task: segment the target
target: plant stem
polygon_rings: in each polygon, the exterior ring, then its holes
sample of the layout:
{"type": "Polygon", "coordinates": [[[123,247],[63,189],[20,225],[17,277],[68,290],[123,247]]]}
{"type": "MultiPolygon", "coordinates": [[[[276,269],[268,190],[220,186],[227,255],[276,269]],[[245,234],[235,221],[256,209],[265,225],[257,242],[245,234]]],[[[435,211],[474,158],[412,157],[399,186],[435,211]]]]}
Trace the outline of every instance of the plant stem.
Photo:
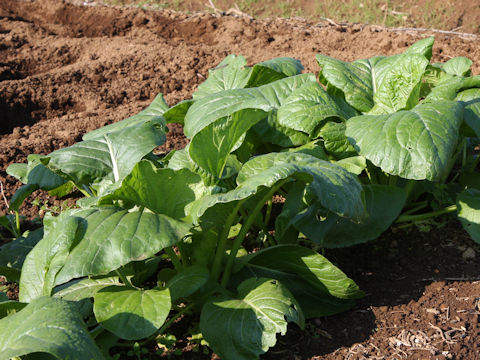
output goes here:
{"type": "Polygon", "coordinates": [[[246,199],[244,199],[239,201],[233,210],[227,218],[220,237],[212,267],[212,277],[216,280],[218,279],[220,274],[222,261],[224,256],[229,233],[232,226],[234,222],[241,207],[246,199]]]}
{"type": "Polygon", "coordinates": [[[409,198],[415,186],[416,182],[415,180],[408,180],[404,188],[404,191],[405,189],[407,195],[407,199],[409,198]]]}
{"type": "Polygon", "coordinates": [[[258,215],[260,211],[265,204],[275,193],[288,179],[283,179],[285,180],[280,181],[270,189],[270,191],[259,201],[254,209],[243,225],[237,237],[234,242],[228,258],[225,270],[222,277],[221,284],[224,288],[228,282],[230,277],[233,264],[239,249],[252,225],[255,219],[258,215]]]}
{"type": "Polygon", "coordinates": [[[412,222],[425,220],[438,216],[449,213],[454,212],[458,209],[456,205],[452,205],[443,209],[435,211],[429,213],[414,215],[403,215],[399,216],[395,222],[396,223],[412,222]]]}
{"type": "Polygon", "coordinates": [[[264,222],[264,228],[267,229],[268,229],[268,225],[270,220],[272,209],[273,203],[272,199],[269,199],[267,203],[267,207],[264,222]]]}
{"type": "Polygon", "coordinates": [[[397,184],[397,176],[393,175],[388,175],[388,185],[391,186],[396,186],[397,184]]]}
{"type": "Polygon", "coordinates": [[[78,187],[78,190],[87,197],[91,197],[93,195],[90,193],[90,189],[87,186],[83,185],[83,188],[78,187]]]}
{"type": "Polygon", "coordinates": [[[418,203],[418,205],[413,207],[410,209],[404,212],[402,215],[409,215],[414,213],[428,206],[428,202],[427,201],[423,201],[423,202],[418,203]]]}
{"type": "Polygon", "coordinates": [[[98,325],[90,331],[90,336],[94,339],[104,331],[103,327],[100,325],[98,325]]]}
{"type": "Polygon", "coordinates": [[[185,266],[189,266],[191,264],[189,259],[187,255],[187,251],[186,250],[182,239],[181,241],[176,244],[178,249],[180,253],[180,257],[183,265],[185,266]]]}
{"type": "Polygon", "coordinates": [[[117,269],[115,271],[120,278],[122,282],[123,282],[125,286],[129,287],[134,288],[133,284],[130,281],[126,276],[121,270],[117,269]]]}
{"type": "Polygon", "coordinates": [[[164,250],[169,257],[173,264],[175,269],[177,270],[177,272],[181,270],[183,267],[178,256],[172,247],[166,247],[164,250]]]}
{"type": "Polygon", "coordinates": [[[21,235],[20,221],[19,212],[17,211],[15,211],[15,224],[16,228],[15,229],[16,233],[16,237],[20,237],[21,235]]]}

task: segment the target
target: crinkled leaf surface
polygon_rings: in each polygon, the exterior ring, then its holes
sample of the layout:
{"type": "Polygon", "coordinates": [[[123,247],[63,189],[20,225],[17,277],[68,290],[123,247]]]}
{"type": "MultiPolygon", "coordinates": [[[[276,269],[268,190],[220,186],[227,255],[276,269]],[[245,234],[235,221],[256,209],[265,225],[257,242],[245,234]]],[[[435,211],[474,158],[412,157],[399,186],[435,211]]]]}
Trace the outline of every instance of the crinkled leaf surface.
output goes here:
{"type": "Polygon", "coordinates": [[[145,207],[156,213],[168,215],[173,218],[178,219],[185,217],[185,213],[184,209],[186,205],[202,195],[205,190],[201,177],[187,169],[181,169],[177,171],[166,168],[160,169],[156,168],[154,164],[147,160],[143,160],[136,165],[131,174],[124,179],[120,188],[116,190],[111,194],[104,197],[100,203],[107,203],[113,200],[121,200],[145,207]]]}
{"type": "Polygon", "coordinates": [[[198,90],[193,94],[193,98],[197,100],[208,95],[216,93],[225,90],[241,88],[245,88],[251,73],[251,68],[246,67],[246,59],[242,56],[230,54],[214,68],[209,70],[208,79],[198,86],[198,90]]]}
{"type": "Polygon", "coordinates": [[[272,153],[255,157],[248,161],[242,168],[237,177],[238,187],[226,193],[204,196],[190,205],[189,212],[193,219],[198,219],[211,207],[220,203],[228,203],[247,198],[255,194],[263,187],[270,188],[279,181],[291,177],[310,184],[309,187],[325,207],[342,216],[357,218],[363,215],[364,209],[362,198],[362,188],[355,176],[339,166],[316,158],[308,154],[283,152],[285,153],[272,153]]]}
{"type": "Polygon", "coordinates": [[[128,175],[136,164],[147,154],[165,141],[164,120],[159,121],[148,121],[97,137],[77,143],[69,147],[54,151],[42,160],[49,168],[65,176],[76,184],[83,185],[89,185],[107,180],[114,182],[120,181],[128,175]]]}
{"type": "Polygon", "coordinates": [[[359,114],[354,109],[347,104],[342,99],[331,96],[316,82],[306,84],[292,92],[284,101],[278,110],[278,123],[292,129],[298,130],[310,135],[313,135],[315,129],[327,119],[334,118],[345,120],[359,114]]]}
{"type": "Polygon", "coordinates": [[[76,308],[76,304],[59,299],[47,297],[43,297],[35,300],[17,313],[0,320],[0,359],[4,360],[36,352],[47,353],[58,359],[85,360],[85,359],[100,360],[104,358],[92,339],[76,308]]]}
{"type": "Polygon", "coordinates": [[[400,176],[404,178],[418,180],[437,180],[441,179],[454,152],[457,144],[459,129],[462,122],[463,110],[461,104],[454,102],[437,102],[428,104],[422,104],[409,111],[402,111],[387,115],[365,115],[352,118],[347,121],[346,135],[359,153],[387,173],[400,176]]]}
{"type": "Polygon", "coordinates": [[[163,121],[161,117],[164,112],[168,110],[168,106],[165,101],[162,94],[159,93],[154,100],[148,107],[137,114],[121,121],[105,126],[89,132],[84,135],[82,139],[85,140],[91,140],[97,138],[103,138],[106,134],[119,131],[123,129],[141,124],[150,121],[159,122],[163,121]]]}
{"type": "Polygon", "coordinates": [[[141,211],[129,211],[114,207],[96,207],[87,209],[76,209],[63,212],[58,218],[46,220],[44,237],[28,255],[23,265],[20,286],[20,299],[26,302],[43,295],[50,295],[53,287],[67,282],[72,279],[92,275],[99,275],[106,274],[132,261],[145,259],[152,256],[164,248],[173,245],[189,232],[189,226],[164,215],[149,213],[141,211]]]}
{"type": "Polygon", "coordinates": [[[480,243],[480,190],[474,189],[468,189],[458,195],[457,200],[457,206],[458,216],[464,228],[470,235],[475,242],[480,243]]]}
{"type": "Polygon", "coordinates": [[[294,322],[303,328],[304,322],[303,313],[291,293],[279,281],[263,278],[250,278],[239,285],[237,298],[231,298],[221,297],[207,302],[202,309],[200,323],[200,330],[212,349],[223,359],[249,360],[258,359],[260,354],[265,352],[276,343],[276,333],[286,334],[287,322],[294,322]]]}
{"type": "Polygon", "coordinates": [[[350,62],[345,62],[323,55],[317,55],[317,60],[321,68],[321,80],[342,91],[347,102],[357,110],[363,112],[369,112],[376,104],[375,113],[391,112],[406,108],[410,108],[415,105],[414,100],[416,96],[417,102],[420,89],[420,82],[431,55],[431,49],[433,45],[433,38],[426,38],[414,44],[403,54],[386,57],[377,56],[369,59],[350,62]]]}
{"type": "Polygon", "coordinates": [[[343,301],[339,299],[347,300],[362,297],[363,293],[353,281],[323,256],[310,249],[295,245],[278,245],[260,251],[248,256],[246,267],[243,271],[261,277],[270,277],[278,280],[289,289],[298,301],[306,317],[323,316],[330,315],[343,310],[347,307],[353,305],[353,301],[343,301]]]}
{"type": "Polygon", "coordinates": [[[101,326],[123,339],[130,340],[137,340],[150,336],[162,326],[170,311],[171,305],[169,289],[158,290],[156,289],[144,290],[129,288],[122,286],[111,286],[98,291],[94,296],[94,313],[97,320],[101,326]]]}
{"type": "Polygon", "coordinates": [[[65,300],[74,301],[79,301],[87,298],[91,298],[100,290],[107,287],[115,285],[120,286],[122,285],[117,277],[107,277],[103,278],[95,279],[91,278],[87,278],[79,280],[75,280],[71,283],[64,284],[68,285],[55,293],[54,296],[61,298],[65,300]]]}
{"type": "Polygon", "coordinates": [[[184,131],[186,136],[191,138],[210,124],[224,117],[245,109],[256,109],[268,112],[279,107],[281,103],[291,92],[305,83],[315,81],[314,74],[301,74],[276,81],[272,83],[255,88],[226,90],[219,93],[209,95],[198,100],[191,106],[186,116],[184,131]]]}

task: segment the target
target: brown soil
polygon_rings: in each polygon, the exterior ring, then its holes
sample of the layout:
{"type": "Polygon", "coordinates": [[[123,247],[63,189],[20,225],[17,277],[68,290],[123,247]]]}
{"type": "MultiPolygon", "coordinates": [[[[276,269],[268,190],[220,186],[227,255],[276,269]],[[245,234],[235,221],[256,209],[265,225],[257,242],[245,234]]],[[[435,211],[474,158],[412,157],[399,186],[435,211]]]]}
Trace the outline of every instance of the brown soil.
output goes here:
{"type": "MultiPolygon", "coordinates": [[[[244,54],[251,64],[277,56],[299,57],[308,72],[316,72],[315,53],[321,53],[347,60],[399,52],[428,33],[416,32],[396,32],[364,25],[336,26],[327,22],[316,24],[298,19],[256,21],[248,18],[202,14],[185,15],[170,11],[148,12],[137,9],[116,9],[104,7],[80,7],[53,0],[36,1],[2,0],[0,6],[0,180],[4,185],[6,198],[10,198],[20,184],[5,174],[6,167],[13,162],[25,162],[29,153],[45,154],[78,141],[85,132],[132,115],[147,105],[161,91],[170,105],[189,97],[199,83],[203,81],[209,69],[230,53],[244,54]]],[[[375,242],[339,251],[329,251],[327,256],[341,266],[369,294],[352,310],[341,315],[310,321],[305,332],[292,328],[265,359],[480,359],[480,302],[480,256],[480,250],[456,223],[447,223],[444,227],[427,233],[402,231],[390,232],[375,242]]],[[[436,38],[433,61],[445,61],[454,56],[467,56],[474,61],[474,73],[480,73],[480,44],[477,38],[432,33],[436,38]]],[[[180,127],[174,126],[169,134],[165,150],[183,147],[186,143],[180,127]]],[[[20,211],[31,219],[38,213],[38,208],[27,204],[34,196],[46,200],[48,195],[36,192],[20,211]]],[[[2,202],[0,214],[7,210],[2,202]]],[[[192,358],[203,358],[192,353],[192,358]]]]}

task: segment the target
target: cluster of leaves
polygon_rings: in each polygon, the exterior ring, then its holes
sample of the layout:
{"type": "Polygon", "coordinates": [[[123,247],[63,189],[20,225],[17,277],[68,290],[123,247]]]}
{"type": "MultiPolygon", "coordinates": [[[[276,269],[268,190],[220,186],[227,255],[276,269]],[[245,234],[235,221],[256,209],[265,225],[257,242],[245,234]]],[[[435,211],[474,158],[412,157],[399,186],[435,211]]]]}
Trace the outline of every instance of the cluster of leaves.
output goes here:
{"type": "Polygon", "coordinates": [[[20,236],[13,217],[2,219],[18,237],[0,248],[0,272],[20,285],[19,302],[0,300],[0,360],[32,353],[47,353],[57,358],[82,359],[109,358],[109,347],[158,340],[179,317],[190,314],[200,314],[199,328],[204,340],[222,359],[255,359],[276,343],[276,333],[285,334],[288,321],[303,327],[305,318],[331,315],[348,309],[362,293],[354,282],[314,249],[347,246],[375,239],[393,223],[422,221],[454,210],[475,241],[480,241],[480,219],[476,145],[480,132],[480,77],[470,75],[471,61],[460,56],[442,64],[430,64],[433,38],[418,41],[403,54],[346,62],[318,54],[320,75],[305,74],[298,59],[277,58],[248,67],[243,57],[230,55],[214,68],[192,98],[169,108],[160,94],[146,110],[120,122],[87,133],[79,143],[44,156],[30,155],[27,164],[13,164],[6,170],[24,183],[10,202],[10,209],[18,213],[19,205],[36,189],[45,189],[60,197],[78,188],[86,196],[77,202],[78,207],[44,219],[44,228],[20,236]],[[152,151],[165,141],[166,123],[181,123],[190,142],[187,148],[156,156],[152,151]]]}

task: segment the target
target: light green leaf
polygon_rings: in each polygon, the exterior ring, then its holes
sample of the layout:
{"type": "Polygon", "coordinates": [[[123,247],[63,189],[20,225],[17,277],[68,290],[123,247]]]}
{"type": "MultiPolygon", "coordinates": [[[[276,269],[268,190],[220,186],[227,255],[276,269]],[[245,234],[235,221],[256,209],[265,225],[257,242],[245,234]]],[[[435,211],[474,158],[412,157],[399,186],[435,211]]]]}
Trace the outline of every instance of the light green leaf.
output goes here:
{"type": "Polygon", "coordinates": [[[148,121],[113,132],[77,143],[72,146],[55,151],[50,154],[42,160],[49,168],[73,181],[77,185],[90,185],[103,181],[118,182],[127,176],[141,159],[156,147],[165,141],[164,122],[163,118],[160,122],[148,121]]]}
{"type": "Polygon", "coordinates": [[[95,316],[100,325],[120,338],[128,340],[137,340],[150,336],[161,327],[165,321],[170,311],[171,306],[169,289],[158,290],[154,289],[148,290],[142,290],[123,287],[125,286],[111,286],[98,291],[94,296],[94,310],[95,316]]]}
{"type": "Polygon", "coordinates": [[[176,243],[188,233],[189,226],[166,216],[140,211],[129,212],[120,208],[110,207],[97,207],[99,208],[77,209],[64,212],[58,217],[45,220],[45,236],[28,255],[23,265],[20,286],[20,301],[28,302],[42,295],[50,295],[53,287],[67,282],[72,279],[92,275],[104,275],[130,262],[149,258],[161,250],[176,243]]]}
{"type": "Polygon", "coordinates": [[[282,150],[286,152],[297,153],[302,153],[310,155],[322,160],[328,160],[328,157],[323,147],[323,141],[321,140],[315,140],[303,145],[298,147],[285,149],[286,150],[282,150]]]}
{"type": "Polygon", "coordinates": [[[215,298],[205,304],[202,309],[200,321],[200,330],[211,348],[223,359],[250,360],[258,359],[260,354],[264,353],[276,343],[276,333],[286,334],[287,322],[294,322],[303,328],[304,322],[302,311],[290,292],[279,281],[262,278],[258,279],[250,278],[238,286],[238,298],[215,298]]]}
{"type": "Polygon", "coordinates": [[[480,76],[462,77],[448,74],[443,76],[439,82],[432,89],[430,93],[426,97],[423,102],[450,101],[455,100],[458,94],[463,91],[473,88],[480,88],[480,76]]]}
{"type": "Polygon", "coordinates": [[[324,146],[328,154],[332,156],[338,160],[358,155],[357,152],[353,146],[348,140],[345,134],[346,128],[346,122],[335,123],[337,122],[327,122],[321,129],[319,135],[323,138],[324,142],[324,146]]]}
{"type": "Polygon", "coordinates": [[[456,102],[437,102],[430,104],[422,104],[409,111],[402,111],[388,115],[367,115],[351,118],[347,123],[346,135],[361,155],[365,157],[388,174],[397,175],[407,179],[422,180],[426,179],[434,181],[441,179],[444,175],[457,144],[459,129],[462,122],[463,112],[462,105],[456,102]]]}
{"type": "Polygon", "coordinates": [[[372,110],[376,113],[394,112],[403,109],[408,109],[416,105],[420,89],[422,76],[428,64],[428,60],[431,55],[431,50],[433,43],[433,38],[421,40],[413,45],[403,54],[386,57],[377,56],[370,59],[356,61],[348,63],[322,55],[317,55],[317,60],[321,68],[320,79],[326,84],[342,91],[348,104],[362,112],[367,112],[372,110]]]}
{"type": "Polygon", "coordinates": [[[177,171],[168,168],[158,169],[150,161],[142,160],[136,165],[131,174],[124,179],[120,188],[116,190],[111,194],[104,197],[100,200],[100,204],[108,203],[114,200],[121,200],[145,207],[158,214],[164,214],[173,218],[178,219],[185,217],[185,213],[184,209],[186,205],[202,195],[206,191],[200,176],[187,169],[181,169],[177,171]]]}
{"type": "Polygon", "coordinates": [[[342,301],[338,299],[356,299],[364,295],[355,283],[323,256],[310,249],[295,245],[279,245],[262,250],[246,257],[246,267],[243,271],[247,273],[254,274],[258,277],[270,277],[278,280],[289,289],[298,301],[307,318],[312,317],[330,315],[343,310],[354,304],[352,301],[342,301]]]}
{"type": "Polygon", "coordinates": [[[55,289],[55,293],[54,296],[65,300],[74,301],[79,301],[87,298],[91,298],[100,290],[107,287],[116,285],[117,287],[122,285],[117,277],[107,277],[98,279],[88,278],[75,280],[71,283],[64,284],[67,286],[59,287],[59,290],[55,289]]]}
{"type": "Polygon", "coordinates": [[[241,88],[245,87],[251,72],[251,69],[246,66],[246,58],[232,54],[228,56],[214,68],[209,70],[209,74],[207,80],[198,86],[198,90],[193,94],[193,98],[197,100],[208,95],[216,93],[225,90],[241,88]]]}
{"type": "Polygon", "coordinates": [[[472,61],[465,57],[456,57],[449,60],[442,65],[442,69],[448,74],[459,76],[471,76],[471,71],[472,61]]]}
{"type": "Polygon", "coordinates": [[[348,171],[356,175],[360,175],[366,168],[367,166],[366,159],[362,156],[352,156],[354,157],[350,157],[337,161],[336,164],[341,166],[347,170],[348,171]]]}
{"type": "Polygon", "coordinates": [[[34,301],[17,313],[0,320],[0,360],[7,360],[11,358],[33,353],[47,353],[59,359],[82,360],[88,359],[99,360],[104,358],[92,339],[76,308],[76,304],[54,298],[44,297],[34,301]]]}
{"type": "Polygon", "coordinates": [[[470,235],[475,242],[480,243],[480,190],[476,189],[468,189],[458,195],[457,200],[457,206],[458,216],[464,228],[470,235]]]}
{"type": "Polygon", "coordinates": [[[199,289],[208,281],[209,277],[209,272],[207,268],[202,266],[195,265],[186,268],[177,274],[166,283],[165,287],[169,289],[171,297],[172,302],[174,302],[181,298],[189,296],[199,289]]]}
{"type": "Polygon", "coordinates": [[[168,110],[168,106],[165,101],[162,94],[160,92],[148,107],[137,114],[121,121],[96,129],[85,134],[82,139],[83,140],[103,139],[108,133],[117,132],[126,128],[136,126],[146,122],[164,122],[162,116],[164,112],[168,110]]]}
{"type": "Polygon", "coordinates": [[[184,132],[187,137],[191,138],[210,124],[224,117],[245,109],[256,109],[261,110],[267,113],[272,110],[278,108],[282,102],[291,92],[305,83],[315,81],[314,74],[303,74],[279,80],[272,83],[255,88],[226,90],[219,93],[208,95],[195,102],[190,108],[185,118],[185,123],[184,132]]]}
{"type": "Polygon", "coordinates": [[[19,211],[20,206],[21,206],[26,198],[31,195],[34,191],[38,189],[38,185],[34,184],[29,184],[25,185],[22,185],[15,193],[12,197],[9,204],[9,210],[14,211],[19,211]]]}
{"type": "Polygon", "coordinates": [[[278,122],[282,125],[295,130],[303,132],[313,137],[317,128],[323,123],[333,118],[334,119],[346,120],[351,117],[358,115],[358,113],[341,99],[330,95],[316,82],[306,84],[292,92],[283,103],[278,110],[278,122]]]}
{"type": "Polygon", "coordinates": [[[182,125],[184,124],[184,119],[188,110],[190,107],[194,102],[194,100],[183,100],[172,107],[166,111],[163,115],[167,123],[178,123],[182,125]]]}
{"type": "Polygon", "coordinates": [[[286,148],[306,144],[310,139],[308,135],[282,125],[279,123],[277,113],[276,111],[271,111],[268,116],[253,126],[253,129],[257,135],[258,139],[261,139],[256,144],[261,142],[274,144],[286,148]]]}
{"type": "Polygon", "coordinates": [[[471,88],[463,91],[459,93],[455,99],[457,101],[462,101],[464,105],[464,122],[473,130],[477,137],[480,137],[480,88],[471,88]]]}

